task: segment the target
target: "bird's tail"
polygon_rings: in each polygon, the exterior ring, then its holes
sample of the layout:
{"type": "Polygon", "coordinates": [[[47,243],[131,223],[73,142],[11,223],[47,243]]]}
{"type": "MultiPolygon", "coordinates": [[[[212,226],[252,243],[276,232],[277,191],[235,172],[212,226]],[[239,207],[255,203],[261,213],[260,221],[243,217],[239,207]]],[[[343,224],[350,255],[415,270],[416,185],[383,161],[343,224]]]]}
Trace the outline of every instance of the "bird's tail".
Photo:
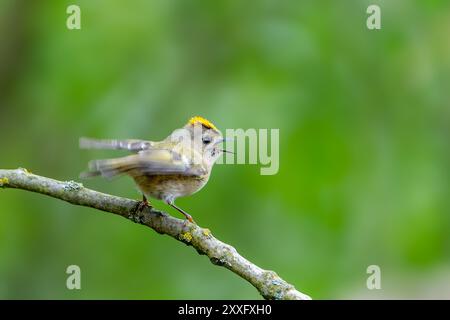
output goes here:
{"type": "Polygon", "coordinates": [[[107,178],[111,178],[115,176],[123,174],[127,172],[132,168],[133,163],[134,162],[130,161],[133,156],[111,159],[93,160],[89,162],[89,171],[82,172],[80,175],[80,178],[89,178],[98,176],[102,176],[107,178]]]}
{"type": "Polygon", "coordinates": [[[127,157],[123,157],[125,158],[109,159],[97,160],[93,160],[89,162],[89,171],[82,172],[80,175],[80,178],[90,178],[100,176],[104,177],[109,178],[125,173],[129,168],[127,157]]]}

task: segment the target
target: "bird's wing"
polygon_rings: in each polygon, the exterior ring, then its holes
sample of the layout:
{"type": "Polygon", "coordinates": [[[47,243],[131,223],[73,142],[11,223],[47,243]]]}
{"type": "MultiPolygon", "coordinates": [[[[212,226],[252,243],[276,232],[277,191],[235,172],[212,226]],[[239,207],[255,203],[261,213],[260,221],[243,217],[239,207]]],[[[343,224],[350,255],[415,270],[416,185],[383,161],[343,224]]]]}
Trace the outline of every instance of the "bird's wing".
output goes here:
{"type": "Polygon", "coordinates": [[[89,163],[90,171],[81,175],[85,177],[101,175],[107,177],[111,177],[122,174],[129,174],[133,176],[138,175],[173,175],[198,176],[205,174],[206,170],[200,165],[192,164],[187,158],[182,156],[178,153],[171,150],[163,149],[153,149],[142,151],[137,154],[119,158],[100,160],[94,160],[89,163]]]}
{"type": "Polygon", "coordinates": [[[95,139],[82,137],[79,141],[80,148],[85,149],[107,149],[124,150],[128,150],[132,152],[137,152],[150,149],[153,145],[153,142],[144,140],[132,139],[119,140],[101,139],[95,139]]]}

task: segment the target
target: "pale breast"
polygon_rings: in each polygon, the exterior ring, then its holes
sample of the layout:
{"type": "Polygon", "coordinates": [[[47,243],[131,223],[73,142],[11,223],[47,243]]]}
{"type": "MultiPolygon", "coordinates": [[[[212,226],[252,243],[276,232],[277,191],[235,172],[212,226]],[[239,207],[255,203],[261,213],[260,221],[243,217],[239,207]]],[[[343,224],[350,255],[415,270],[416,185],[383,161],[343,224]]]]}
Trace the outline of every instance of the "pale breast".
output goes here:
{"type": "Polygon", "coordinates": [[[161,175],[157,176],[141,176],[133,177],[140,190],[148,197],[159,199],[163,199],[169,196],[176,198],[190,195],[200,190],[205,185],[208,180],[209,176],[200,177],[173,175],[168,175],[166,176],[161,175]]]}

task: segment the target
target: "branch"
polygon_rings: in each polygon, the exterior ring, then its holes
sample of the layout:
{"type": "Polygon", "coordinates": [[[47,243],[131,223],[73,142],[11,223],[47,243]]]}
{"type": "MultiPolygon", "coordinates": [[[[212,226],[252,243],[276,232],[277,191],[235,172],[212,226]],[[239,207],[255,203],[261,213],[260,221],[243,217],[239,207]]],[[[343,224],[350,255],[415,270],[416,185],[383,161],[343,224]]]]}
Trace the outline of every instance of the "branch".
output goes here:
{"type": "Polygon", "coordinates": [[[72,181],[64,182],[32,174],[25,169],[5,170],[0,170],[0,187],[21,189],[42,194],[68,202],[72,204],[89,207],[119,215],[135,222],[151,228],[161,234],[165,234],[195,248],[199,254],[206,255],[214,265],[223,266],[252,284],[265,299],[290,300],[309,300],[310,297],[296,290],[294,286],[281,279],[275,272],[262,269],[240,255],[235,248],[216,239],[208,229],[204,229],[194,224],[173,217],[165,213],[149,207],[141,211],[137,210],[139,202],[134,200],[119,197],[102,193],[85,188],[82,184],[72,181]]]}

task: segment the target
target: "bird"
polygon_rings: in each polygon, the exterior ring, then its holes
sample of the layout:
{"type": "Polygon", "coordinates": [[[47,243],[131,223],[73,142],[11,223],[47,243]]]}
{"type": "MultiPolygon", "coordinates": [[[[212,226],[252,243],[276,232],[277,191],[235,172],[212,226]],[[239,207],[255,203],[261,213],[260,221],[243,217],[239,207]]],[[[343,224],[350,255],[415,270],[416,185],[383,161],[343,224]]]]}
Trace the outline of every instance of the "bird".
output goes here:
{"type": "Polygon", "coordinates": [[[163,140],[157,141],[130,139],[119,140],[115,139],[106,139],[80,138],[79,145],[81,149],[103,149],[126,150],[133,154],[127,156],[109,159],[93,160],[89,162],[89,170],[80,174],[82,178],[101,176],[107,178],[123,175],[128,175],[134,180],[143,197],[138,206],[140,210],[149,205],[148,198],[161,200],[181,213],[190,223],[195,223],[191,215],[176,205],[175,200],[180,197],[190,196],[200,190],[207,184],[213,167],[220,155],[226,152],[233,153],[222,148],[221,144],[226,140],[218,128],[210,121],[200,116],[194,116],[181,128],[176,129],[163,140]]]}

